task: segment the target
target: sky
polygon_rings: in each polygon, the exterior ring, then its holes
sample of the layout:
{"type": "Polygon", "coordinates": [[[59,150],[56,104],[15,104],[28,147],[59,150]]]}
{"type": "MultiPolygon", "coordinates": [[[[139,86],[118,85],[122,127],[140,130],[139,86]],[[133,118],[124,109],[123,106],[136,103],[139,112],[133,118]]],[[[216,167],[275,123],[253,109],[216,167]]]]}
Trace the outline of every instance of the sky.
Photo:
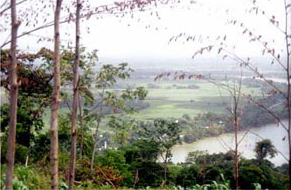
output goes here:
{"type": "MultiPolygon", "coordinates": [[[[140,62],[145,65],[147,61],[176,60],[193,61],[191,57],[200,48],[210,44],[217,44],[216,40],[218,36],[227,36],[226,40],[229,50],[235,47],[234,51],[239,55],[244,56],[257,57],[261,56],[262,46],[258,43],[249,43],[250,37],[242,34],[244,28],[227,23],[231,20],[237,20],[237,22],[242,22],[255,34],[262,35],[264,40],[280,51],[282,48],[284,54],[284,39],[282,33],[275,27],[271,25],[268,18],[264,15],[256,15],[248,12],[252,5],[251,0],[181,0],[179,4],[171,1],[167,4],[149,7],[144,11],[135,10],[132,14],[128,14],[121,18],[121,14],[114,15],[110,14],[102,14],[97,16],[93,16],[88,20],[85,19],[81,24],[81,44],[89,50],[98,49],[99,58],[101,62],[111,60],[133,62],[140,62]],[[186,42],[186,37],[180,37],[176,41],[168,42],[172,37],[181,34],[196,36],[195,41],[186,42]]],[[[37,39],[41,36],[52,38],[53,34],[53,26],[36,32],[18,40],[20,50],[27,51],[35,51],[44,46],[53,49],[53,42],[45,42],[37,43],[37,39]]],[[[279,20],[279,27],[283,28],[284,18],[283,0],[261,0],[257,2],[261,10],[265,11],[268,17],[275,15],[276,20],[279,20]]],[[[46,20],[52,20],[52,7],[42,8],[36,9],[35,1],[31,0],[17,8],[22,14],[29,10],[40,11],[39,14],[48,15],[46,20]],[[26,9],[32,5],[33,8],[26,9]]],[[[61,29],[61,42],[64,46],[69,42],[74,42],[74,23],[62,24],[61,29]]],[[[91,8],[100,4],[110,4],[115,1],[109,0],[101,0],[97,1],[90,1],[91,8]]],[[[217,57],[217,50],[197,58],[217,57]]],[[[33,27],[22,24],[19,29],[19,34],[33,27]]],[[[71,11],[75,10],[70,4],[70,0],[64,0],[64,7],[68,6],[71,11]]],[[[2,37],[10,34],[8,30],[1,35],[0,44],[8,37],[2,37]]],[[[40,25],[44,21],[40,15],[35,19],[40,25]]],[[[3,23],[3,18],[1,25],[7,27],[7,23],[3,23]]],[[[63,17],[68,13],[64,12],[63,17]]]]}

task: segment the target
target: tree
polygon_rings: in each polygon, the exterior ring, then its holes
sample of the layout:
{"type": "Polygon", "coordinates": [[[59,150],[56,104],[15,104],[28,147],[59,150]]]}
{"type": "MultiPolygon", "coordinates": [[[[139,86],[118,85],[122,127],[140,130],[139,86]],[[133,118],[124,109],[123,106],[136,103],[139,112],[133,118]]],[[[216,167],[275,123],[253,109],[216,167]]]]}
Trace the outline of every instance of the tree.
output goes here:
{"type": "Polygon", "coordinates": [[[260,163],[268,156],[270,156],[272,159],[277,153],[277,152],[270,139],[264,139],[264,140],[257,142],[256,143],[255,149],[254,150],[256,154],[256,158],[258,159],[260,163]]]}
{"type": "Polygon", "coordinates": [[[56,3],[54,22],[54,74],[54,81],[52,98],[51,115],[51,125],[50,129],[51,133],[50,135],[51,139],[50,158],[51,162],[51,188],[54,189],[58,189],[59,187],[58,176],[58,112],[60,100],[59,95],[60,97],[60,46],[59,48],[60,40],[60,36],[59,23],[62,1],[63,0],[57,0],[56,3]]]}
{"type": "Polygon", "coordinates": [[[238,148],[240,141],[245,137],[241,137],[243,138],[239,140],[238,138],[239,124],[239,119],[241,116],[239,108],[240,101],[241,95],[241,87],[242,75],[238,87],[234,86],[233,89],[229,89],[229,92],[233,101],[232,110],[231,108],[231,113],[233,117],[233,121],[235,130],[235,151],[234,149],[235,155],[235,186],[237,190],[239,187],[239,157],[238,148]]]}
{"type": "Polygon", "coordinates": [[[207,154],[206,153],[206,151],[203,151],[197,150],[195,151],[189,152],[186,159],[186,163],[192,163],[192,164],[196,163],[196,160],[203,155],[207,154]]]}
{"type": "MultiPolygon", "coordinates": [[[[238,84],[234,84],[233,86],[222,82],[217,82],[211,79],[207,81],[209,81],[215,84],[220,88],[222,88],[228,91],[231,97],[231,105],[229,109],[228,107],[228,110],[231,116],[231,120],[233,123],[235,141],[234,143],[234,162],[235,160],[234,174],[235,188],[238,189],[239,187],[239,145],[240,143],[248,132],[247,130],[245,134],[241,139],[238,138],[238,134],[240,126],[239,121],[241,119],[242,115],[241,107],[242,91],[241,92],[242,86],[242,72],[241,70],[241,75],[238,84]]],[[[230,146],[230,150],[233,150],[230,146]]]]}
{"type": "MultiPolygon", "coordinates": [[[[52,90],[51,82],[52,76],[45,68],[45,63],[39,66],[34,65],[35,59],[44,59],[42,50],[34,54],[28,53],[17,53],[17,72],[19,84],[19,89],[18,98],[17,105],[18,103],[17,117],[19,121],[17,121],[16,140],[17,144],[21,144],[29,148],[35,136],[44,126],[42,118],[44,111],[45,107],[50,104],[50,97],[52,90]]],[[[9,78],[10,70],[10,65],[9,54],[8,50],[1,50],[1,74],[2,72],[1,86],[4,87],[7,92],[11,92],[11,86],[9,85],[10,77],[9,78]]],[[[9,113],[9,104],[5,104],[1,106],[1,131],[8,133],[8,125],[10,116],[9,113]]]]}
{"type": "Polygon", "coordinates": [[[164,180],[162,186],[166,185],[167,181],[167,165],[170,161],[172,156],[171,151],[172,147],[179,142],[180,142],[180,134],[181,130],[178,121],[169,121],[162,119],[156,119],[151,123],[147,123],[143,125],[140,126],[140,130],[139,133],[142,138],[147,139],[150,141],[155,141],[158,145],[156,148],[158,149],[161,156],[163,160],[164,166],[164,180]]]}
{"type": "Polygon", "coordinates": [[[185,166],[179,173],[176,179],[176,183],[177,185],[181,185],[184,189],[188,189],[186,188],[189,187],[193,186],[198,183],[199,178],[201,178],[201,172],[198,166],[196,165],[192,165],[189,167],[185,166]]]}
{"type": "Polygon", "coordinates": [[[128,118],[129,117],[122,117],[110,116],[109,119],[108,126],[113,130],[114,136],[113,136],[115,143],[116,141],[117,146],[123,147],[128,142],[129,136],[130,135],[129,132],[135,130],[138,123],[136,120],[128,118]]]}
{"type": "Polygon", "coordinates": [[[100,89],[99,95],[100,97],[99,101],[95,107],[89,112],[91,112],[88,116],[92,115],[92,111],[98,108],[97,113],[95,113],[97,119],[97,123],[94,136],[93,135],[94,140],[94,144],[92,156],[91,161],[91,168],[93,168],[95,154],[97,150],[98,140],[98,133],[101,121],[106,116],[104,115],[121,113],[125,112],[126,113],[133,113],[136,111],[134,107],[130,107],[126,106],[126,103],[137,99],[140,100],[144,100],[148,92],[142,87],[138,87],[132,90],[127,89],[119,93],[108,90],[106,89],[117,83],[117,79],[126,79],[130,77],[130,74],[133,70],[129,68],[127,63],[122,63],[117,66],[109,65],[103,65],[97,74],[96,87],[100,89]],[[107,113],[106,109],[107,107],[107,113]]]}
{"type": "Polygon", "coordinates": [[[16,4],[16,0],[11,0],[11,44],[9,56],[10,58],[10,84],[11,88],[10,95],[10,111],[9,116],[10,114],[9,125],[9,130],[7,143],[8,145],[6,159],[7,163],[6,176],[6,181],[5,183],[6,189],[12,189],[13,169],[14,165],[15,147],[16,132],[17,114],[17,107],[18,89],[19,83],[18,85],[17,76],[17,61],[16,56],[17,40],[17,36],[18,28],[20,24],[20,22],[17,18],[16,4]]]}
{"type": "Polygon", "coordinates": [[[79,97],[79,77],[78,73],[80,58],[80,13],[82,5],[82,3],[78,0],[76,2],[76,25],[75,54],[74,72],[73,93],[73,97],[72,116],[71,137],[71,151],[70,164],[69,185],[69,189],[73,189],[74,185],[75,177],[75,169],[76,155],[77,131],[76,127],[77,123],[78,101],[79,97]]]}

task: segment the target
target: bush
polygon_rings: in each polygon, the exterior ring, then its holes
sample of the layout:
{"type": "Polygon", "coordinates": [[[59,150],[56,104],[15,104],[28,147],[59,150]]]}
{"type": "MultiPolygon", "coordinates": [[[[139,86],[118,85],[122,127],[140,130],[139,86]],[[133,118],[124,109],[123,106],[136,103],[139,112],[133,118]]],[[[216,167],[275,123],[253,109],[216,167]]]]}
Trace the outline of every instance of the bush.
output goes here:
{"type": "Polygon", "coordinates": [[[119,172],[120,175],[124,177],[124,180],[122,184],[119,185],[128,186],[132,185],[133,181],[133,177],[130,171],[129,170],[129,166],[126,162],[123,152],[118,150],[112,150],[108,149],[104,151],[103,154],[97,156],[96,159],[96,164],[106,168],[111,168],[119,172]]]}
{"type": "Polygon", "coordinates": [[[123,183],[124,178],[120,173],[120,172],[112,167],[106,167],[95,165],[94,166],[92,170],[91,171],[90,164],[90,160],[88,159],[82,159],[77,161],[76,169],[75,180],[81,182],[81,187],[84,188],[94,189],[99,188],[103,186],[109,185],[115,187],[115,188],[119,186],[123,183]]]}
{"type": "Polygon", "coordinates": [[[239,183],[240,188],[245,189],[250,189],[254,188],[252,184],[255,183],[261,183],[259,184],[265,183],[267,179],[266,178],[263,173],[263,171],[258,167],[253,165],[249,165],[251,166],[248,166],[240,168],[239,183]]]}
{"type": "Polygon", "coordinates": [[[134,187],[139,188],[154,187],[158,187],[162,184],[163,180],[163,174],[164,170],[162,166],[159,164],[155,162],[151,161],[147,161],[143,160],[143,161],[138,162],[137,161],[134,169],[135,181],[134,187]]]}
{"type": "MultiPolygon", "coordinates": [[[[46,175],[42,172],[35,169],[36,167],[33,165],[28,167],[20,166],[16,166],[18,165],[15,166],[13,184],[13,189],[49,189],[50,187],[50,177],[46,175]]],[[[3,189],[5,184],[5,173],[6,169],[5,165],[1,165],[1,189],[3,189]]]]}
{"type": "Polygon", "coordinates": [[[195,165],[190,165],[192,166],[186,166],[181,170],[176,179],[176,184],[181,186],[186,189],[186,188],[191,187],[198,183],[200,177],[200,172],[199,168],[195,165]]]}
{"type": "MultiPolygon", "coordinates": [[[[29,151],[27,147],[22,145],[16,144],[15,157],[15,163],[20,163],[25,164],[26,160],[26,158],[28,155],[29,151]]],[[[4,164],[6,159],[7,147],[7,141],[3,141],[5,142],[2,142],[1,153],[1,164],[4,164]]]]}

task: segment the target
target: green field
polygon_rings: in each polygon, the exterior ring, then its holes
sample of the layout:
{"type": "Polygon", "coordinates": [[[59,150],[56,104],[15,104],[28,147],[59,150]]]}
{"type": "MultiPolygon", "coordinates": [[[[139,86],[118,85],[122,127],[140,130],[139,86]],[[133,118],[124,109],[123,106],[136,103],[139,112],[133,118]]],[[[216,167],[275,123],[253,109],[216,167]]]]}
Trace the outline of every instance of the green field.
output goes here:
{"type": "MultiPolygon", "coordinates": [[[[155,118],[181,118],[184,114],[188,114],[193,117],[200,113],[210,112],[221,113],[225,112],[226,105],[230,105],[231,100],[229,92],[223,89],[219,88],[214,84],[208,82],[198,81],[158,81],[156,82],[151,79],[143,80],[128,80],[120,84],[125,88],[128,86],[135,86],[133,87],[142,86],[147,87],[149,83],[155,85],[159,88],[155,89],[148,89],[148,95],[145,101],[150,104],[150,107],[144,110],[140,110],[139,112],[130,116],[140,120],[147,120],[155,118]],[[186,86],[194,84],[200,88],[197,89],[188,89],[186,86]],[[178,89],[177,87],[183,87],[178,89]]],[[[242,86],[242,93],[246,94],[259,95],[259,89],[255,88],[250,88],[246,86],[242,86]]],[[[117,88],[119,89],[110,89],[113,90],[117,90],[121,91],[123,89],[117,88]]],[[[94,93],[97,94],[98,90],[94,90],[94,93]]]]}
{"type": "MultiPolygon", "coordinates": [[[[207,112],[211,112],[220,113],[225,112],[225,106],[230,103],[230,95],[228,91],[219,88],[215,85],[210,83],[204,82],[195,82],[195,85],[199,86],[199,89],[168,89],[166,88],[173,85],[170,83],[154,83],[160,87],[160,89],[149,89],[149,93],[146,102],[150,103],[150,107],[148,109],[142,110],[138,113],[132,116],[136,118],[142,120],[156,118],[165,118],[169,117],[180,118],[184,114],[189,114],[190,116],[194,116],[200,113],[207,112]],[[225,102],[227,104],[222,104],[225,102]]],[[[251,89],[245,86],[243,86],[242,92],[248,94],[258,94],[258,89],[251,89]]],[[[181,84],[177,84],[182,86],[187,84],[183,83],[181,84]]]]}

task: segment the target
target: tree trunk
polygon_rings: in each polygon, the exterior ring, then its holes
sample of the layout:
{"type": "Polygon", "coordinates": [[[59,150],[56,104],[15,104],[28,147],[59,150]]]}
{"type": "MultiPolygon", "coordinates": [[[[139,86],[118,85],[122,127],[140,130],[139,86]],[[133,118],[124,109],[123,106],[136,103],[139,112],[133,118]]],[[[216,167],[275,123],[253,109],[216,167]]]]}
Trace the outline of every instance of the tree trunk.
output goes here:
{"type": "Polygon", "coordinates": [[[18,93],[17,70],[17,61],[16,56],[17,38],[17,34],[18,28],[21,22],[17,20],[16,9],[16,0],[11,0],[11,44],[9,56],[10,58],[10,71],[9,75],[10,81],[10,108],[9,117],[10,115],[9,124],[9,129],[7,145],[8,145],[6,159],[7,164],[6,175],[6,184],[5,182],[6,189],[12,189],[13,173],[14,164],[15,148],[16,134],[17,112],[17,103],[18,93]]]}
{"type": "Polygon", "coordinates": [[[168,159],[170,154],[170,150],[166,150],[166,153],[164,161],[164,180],[162,184],[162,188],[164,188],[166,186],[167,180],[167,169],[168,159]]]}
{"type": "MultiPolygon", "coordinates": [[[[290,82],[291,78],[290,73],[290,54],[287,54],[287,75],[288,79],[287,96],[287,104],[288,122],[288,126],[287,130],[288,136],[289,154],[289,184],[291,188],[291,136],[290,131],[291,133],[291,97],[290,99],[291,91],[291,87],[290,82]]],[[[287,50],[288,51],[289,51],[288,47],[287,50]]]]}
{"type": "Polygon", "coordinates": [[[166,185],[167,181],[167,161],[165,161],[164,164],[164,181],[163,182],[162,187],[163,189],[166,185]]]}
{"type": "Polygon", "coordinates": [[[92,150],[91,165],[91,170],[93,170],[94,161],[96,152],[97,151],[98,141],[97,142],[98,136],[98,132],[102,117],[104,96],[105,90],[104,86],[102,89],[101,100],[99,111],[98,119],[96,128],[93,140],[94,140],[93,151],[92,150]]]}
{"type": "Polygon", "coordinates": [[[90,168],[91,166],[91,170],[93,170],[94,161],[95,159],[95,155],[97,151],[98,141],[97,142],[98,138],[98,132],[101,121],[101,117],[97,124],[94,136],[94,140],[93,138],[94,141],[92,154],[90,168]]]}
{"type": "Polygon", "coordinates": [[[238,171],[238,118],[236,112],[235,110],[235,118],[234,122],[235,126],[235,186],[237,190],[239,188],[238,179],[238,174],[239,176],[238,171]]]}
{"type": "Polygon", "coordinates": [[[73,92],[73,96],[72,115],[71,136],[71,142],[70,161],[69,182],[69,189],[74,189],[75,173],[76,151],[77,131],[76,129],[77,121],[78,100],[79,96],[79,75],[78,73],[80,58],[80,15],[81,5],[80,0],[77,0],[76,9],[76,33],[75,56],[74,73],[73,92]]]}
{"type": "Polygon", "coordinates": [[[81,159],[83,155],[84,139],[83,119],[81,104],[82,104],[81,99],[79,94],[78,100],[79,112],[80,112],[79,115],[79,119],[81,134],[80,150],[80,157],[81,159]]]}
{"type": "MultiPolygon", "coordinates": [[[[284,0],[285,16],[285,30],[284,28],[285,36],[285,41],[287,58],[286,63],[286,70],[287,88],[287,104],[288,122],[287,130],[288,136],[289,154],[289,187],[291,187],[291,133],[290,135],[291,129],[291,91],[291,87],[290,65],[290,47],[289,49],[290,41],[287,35],[290,35],[290,30],[288,34],[288,21],[289,23],[288,17],[289,19],[288,10],[288,5],[291,5],[285,0],[284,0]]],[[[289,25],[290,27],[290,22],[289,25]]]]}
{"type": "Polygon", "coordinates": [[[50,137],[51,139],[50,156],[51,164],[51,188],[54,189],[58,189],[59,187],[58,176],[58,114],[60,98],[59,99],[60,89],[60,54],[59,45],[60,41],[59,26],[60,12],[61,8],[62,0],[57,0],[56,5],[55,15],[54,22],[54,78],[53,95],[52,97],[51,116],[50,137]]]}

